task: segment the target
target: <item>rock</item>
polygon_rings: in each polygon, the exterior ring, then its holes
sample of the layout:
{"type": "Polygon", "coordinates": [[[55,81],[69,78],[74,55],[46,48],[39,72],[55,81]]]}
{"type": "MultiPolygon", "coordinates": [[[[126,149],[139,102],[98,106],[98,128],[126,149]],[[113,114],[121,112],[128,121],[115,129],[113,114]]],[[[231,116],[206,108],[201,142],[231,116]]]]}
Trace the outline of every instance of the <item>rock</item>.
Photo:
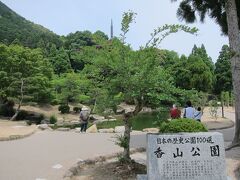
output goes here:
{"type": "Polygon", "coordinates": [[[75,132],[78,133],[79,133],[81,128],[75,128],[75,132]]]}
{"type": "Polygon", "coordinates": [[[105,118],[105,117],[98,115],[91,115],[90,118],[92,120],[98,121],[99,120],[104,120],[105,118]]]}
{"type": "Polygon", "coordinates": [[[53,128],[55,125],[56,124],[48,124],[49,127],[53,128]]]}
{"type": "Polygon", "coordinates": [[[114,118],[110,119],[106,120],[108,121],[116,121],[116,119],[114,118]]]}
{"type": "Polygon", "coordinates": [[[108,128],[110,129],[99,129],[99,132],[102,133],[114,133],[114,129],[112,128],[108,128]]]}
{"type": "Polygon", "coordinates": [[[105,119],[101,120],[97,120],[92,123],[96,124],[109,121],[116,121],[116,119],[105,119]]]}
{"type": "Polygon", "coordinates": [[[123,114],[125,110],[123,108],[119,107],[118,107],[116,111],[116,114],[123,114]]]}
{"type": "Polygon", "coordinates": [[[49,129],[49,128],[48,124],[42,124],[38,125],[38,128],[42,130],[44,130],[49,129]]]}
{"type": "Polygon", "coordinates": [[[110,109],[105,109],[103,113],[106,114],[114,114],[114,111],[113,110],[109,108],[110,109]]]}
{"type": "Polygon", "coordinates": [[[51,122],[49,120],[45,119],[41,121],[41,124],[49,124],[51,122]]]}
{"type": "Polygon", "coordinates": [[[86,130],[87,133],[97,133],[98,132],[96,124],[93,125],[86,130]]]}
{"type": "Polygon", "coordinates": [[[123,126],[116,126],[114,130],[115,133],[123,133],[125,131],[125,127],[123,126]]]}
{"type": "Polygon", "coordinates": [[[159,129],[157,128],[146,128],[142,130],[144,131],[142,132],[153,133],[159,133],[159,129]]]}
{"type": "Polygon", "coordinates": [[[142,112],[146,113],[150,113],[154,111],[150,108],[148,107],[143,107],[141,111],[142,112]]]}
{"type": "Polygon", "coordinates": [[[70,128],[57,128],[58,131],[70,131],[70,128]]]}
{"type": "Polygon", "coordinates": [[[78,120],[74,120],[70,122],[72,125],[80,124],[80,121],[78,120]]]}

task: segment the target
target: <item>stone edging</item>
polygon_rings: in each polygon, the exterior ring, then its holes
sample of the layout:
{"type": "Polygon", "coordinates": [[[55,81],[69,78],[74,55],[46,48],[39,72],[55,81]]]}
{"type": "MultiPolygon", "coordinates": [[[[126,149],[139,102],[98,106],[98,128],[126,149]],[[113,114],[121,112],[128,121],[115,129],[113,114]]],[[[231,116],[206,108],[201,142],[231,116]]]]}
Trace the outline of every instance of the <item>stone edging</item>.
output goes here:
{"type": "MultiPolygon", "coordinates": [[[[72,167],[67,171],[63,177],[64,180],[71,180],[72,177],[78,174],[80,169],[81,169],[81,167],[85,165],[89,165],[98,163],[105,162],[107,160],[112,159],[118,157],[118,156],[120,153],[119,151],[118,153],[110,154],[112,155],[100,156],[92,159],[88,159],[81,161],[77,162],[77,164],[72,167]]],[[[147,150],[144,148],[138,148],[130,150],[130,154],[136,153],[139,152],[143,152],[147,150]]]]}
{"type": "Polygon", "coordinates": [[[239,164],[237,169],[235,170],[234,171],[235,176],[238,180],[240,177],[240,164],[239,164]]]}
{"type": "Polygon", "coordinates": [[[8,137],[4,137],[0,138],[0,141],[8,141],[20,139],[28,137],[34,134],[37,130],[36,128],[35,130],[30,133],[23,135],[11,135],[8,137]]]}
{"type": "Polygon", "coordinates": [[[218,128],[210,128],[207,130],[219,130],[226,129],[234,127],[235,124],[232,120],[228,119],[229,122],[231,122],[231,125],[226,126],[218,128]]]}

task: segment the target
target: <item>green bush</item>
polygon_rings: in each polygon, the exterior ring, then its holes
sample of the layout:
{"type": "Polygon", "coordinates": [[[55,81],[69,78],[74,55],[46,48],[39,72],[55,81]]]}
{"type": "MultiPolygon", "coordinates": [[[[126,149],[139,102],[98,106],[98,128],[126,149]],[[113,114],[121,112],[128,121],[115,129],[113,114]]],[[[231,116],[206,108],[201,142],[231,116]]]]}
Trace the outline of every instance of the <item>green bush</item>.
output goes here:
{"type": "Polygon", "coordinates": [[[4,116],[9,117],[13,116],[15,113],[15,112],[14,108],[13,108],[15,104],[13,100],[9,100],[4,104],[0,105],[0,115],[4,116]]]}
{"type": "Polygon", "coordinates": [[[79,94],[78,100],[80,103],[89,105],[90,101],[91,101],[91,97],[86,95],[81,94],[80,96],[79,94]]]}
{"type": "Polygon", "coordinates": [[[173,120],[169,122],[162,123],[160,127],[160,132],[163,133],[171,133],[188,132],[205,132],[209,131],[207,129],[202,123],[192,119],[186,119],[182,118],[184,119],[179,119],[173,120]]]}
{"type": "Polygon", "coordinates": [[[69,105],[65,104],[61,104],[58,108],[58,109],[62,114],[69,113],[70,112],[70,108],[69,105]]]}
{"type": "Polygon", "coordinates": [[[51,115],[50,118],[50,124],[55,124],[57,121],[57,117],[55,115],[51,115]]]}
{"type": "Polygon", "coordinates": [[[81,111],[82,107],[73,107],[73,111],[76,113],[79,113],[81,111]]]}
{"type": "Polygon", "coordinates": [[[57,99],[53,99],[50,104],[52,105],[56,105],[60,104],[60,101],[57,99]]]}

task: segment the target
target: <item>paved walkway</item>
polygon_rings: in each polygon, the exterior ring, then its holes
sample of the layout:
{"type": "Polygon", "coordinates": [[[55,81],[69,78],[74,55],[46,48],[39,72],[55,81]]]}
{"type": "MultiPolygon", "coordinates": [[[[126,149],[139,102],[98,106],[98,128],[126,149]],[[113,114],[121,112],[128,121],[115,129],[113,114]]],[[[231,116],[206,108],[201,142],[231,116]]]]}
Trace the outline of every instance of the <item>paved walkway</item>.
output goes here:
{"type": "MultiPolygon", "coordinates": [[[[72,132],[44,131],[38,131],[33,135],[26,138],[13,141],[0,141],[0,179],[3,180],[60,180],[66,171],[76,163],[82,159],[86,159],[118,152],[123,150],[114,144],[114,134],[81,134],[72,132]]],[[[131,141],[131,148],[146,147],[146,138],[145,134],[132,134],[131,141]]],[[[229,141],[232,139],[233,129],[220,131],[224,133],[225,141],[229,141]]]]}

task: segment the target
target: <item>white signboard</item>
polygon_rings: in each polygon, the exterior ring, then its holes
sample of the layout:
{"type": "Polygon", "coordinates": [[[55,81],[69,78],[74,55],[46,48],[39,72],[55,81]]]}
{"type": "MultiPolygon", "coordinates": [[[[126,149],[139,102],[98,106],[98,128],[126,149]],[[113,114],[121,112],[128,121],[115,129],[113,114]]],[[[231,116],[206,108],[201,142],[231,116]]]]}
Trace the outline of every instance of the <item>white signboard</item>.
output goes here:
{"type": "Polygon", "coordinates": [[[224,143],[222,133],[194,133],[172,134],[147,134],[147,179],[150,180],[226,180],[227,178],[226,172],[225,157],[224,143]]]}

